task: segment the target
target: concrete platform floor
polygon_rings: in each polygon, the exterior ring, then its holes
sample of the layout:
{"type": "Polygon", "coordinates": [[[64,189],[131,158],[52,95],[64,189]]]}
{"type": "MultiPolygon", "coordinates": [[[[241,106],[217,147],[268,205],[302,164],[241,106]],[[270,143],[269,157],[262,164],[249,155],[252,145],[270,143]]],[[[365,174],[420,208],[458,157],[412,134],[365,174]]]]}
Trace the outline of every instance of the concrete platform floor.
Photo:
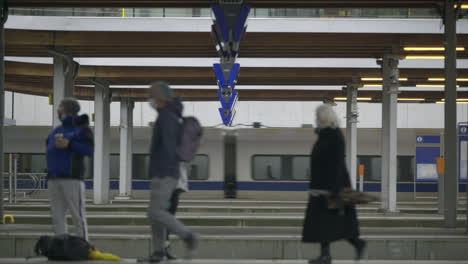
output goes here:
{"type": "MultiPolygon", "coordinates": [[[[184,264],[306,264],[308,260],[215,260],[217,259],[205,260],[202,259],[198,260],[182,260],[167,262],[165,263],[184,264]]],[[[365,264],[468,264],[468,261],[431,261],[401,260],[390,260],[384,261],[378,260],[362,261],[358,262],[349,260],[337,260],[332,262],[335,264],[352,264],[356,263],[365,264]]],[[[67,264],[71,262],[66,262],[48,261],[45,259],[31,259],[31,260],[7,258],[0,258],[0,264],[30,264],[28,263],[37,264],[67,264]]],[[[120,262],[89,261],[72,262],[75,264],[91,264],[114,263],[136,263],[136,259],[126,259],[120,262]]]]}

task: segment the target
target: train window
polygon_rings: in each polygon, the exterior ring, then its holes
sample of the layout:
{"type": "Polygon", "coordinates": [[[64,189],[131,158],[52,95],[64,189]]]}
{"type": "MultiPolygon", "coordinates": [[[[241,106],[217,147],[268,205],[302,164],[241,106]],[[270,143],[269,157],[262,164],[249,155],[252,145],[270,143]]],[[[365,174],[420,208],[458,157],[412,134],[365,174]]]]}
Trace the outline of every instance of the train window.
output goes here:
{"type": "MultiPolygon", "coordinates": [[[[382,161],[381,156],[358,156],[358,165],[365,165],[365,172],[364,177],[365,181],[381,181],[381,168],[382,161]]],[[[413,182],[415,173],[414,156],[397,156],[397,178],[398,182],[413,182]]]]}
{"type": "MultiPolygon", "coordinates": [[[[207,180],[209,177],[209,159],[208,155],[203,155],[199,154],[187,166],[187,171],[189,180],[207,180]]],[[[147,175],[149,164],[149,154],[134,154],[133,157],[133,179],[148,179],[147,175]]]]}
{"type": "Polygon", "coordinates": [[[282,156],[266,155],[257,155],[253,157],[253,179],[256,180],[279,181],[304,181],[308,179],[310,175],[309,160],[308,156],[280,155],[282,156]]]}
{"type": "Polygon", "coordinates": [[[310,157],[306,156],[299,156],[293,158],[292,166],[293,170],[292,176],[294,180],[306,180],[310,179],[310,157]]]}
{"type": "Polygon", "coordinates": [[[209,159],[208,155],[198,155],[188,164],[187,165],[187,171],[189,180],[207,180],[209,177],[209,159]]]}
{"type": "Polygon", "coordinates": [[[413,182],[415,177],[415,167],[414,156],[398,156],[397,159],[397,173],[398,181],[401,182],[413,182]]]}
{"type": "Polygon", "coordinates": [[[255,180],[281,180],[282,169],[281,156],[254,156],[253,161],[253,176],[255,180]]]}
{"type": "Polygon", "coordinates": [[[379,156],[358,156],[358,164],[363,165],[365,166],[364,179],[366,181],[380,181],[381,179],[381,157],[379,156]]]}

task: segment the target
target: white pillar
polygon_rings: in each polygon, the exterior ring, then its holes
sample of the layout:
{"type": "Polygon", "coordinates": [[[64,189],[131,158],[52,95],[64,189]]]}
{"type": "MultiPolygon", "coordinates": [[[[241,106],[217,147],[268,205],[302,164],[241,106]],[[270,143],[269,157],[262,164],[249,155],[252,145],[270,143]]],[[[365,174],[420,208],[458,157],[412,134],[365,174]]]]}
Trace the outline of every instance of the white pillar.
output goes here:
{"type": "Polygon", "coordinates": [[[132,166],[133,144],[133,114],[134,104],[132,100],[127,98],[122,98],[121,101],[120,129],[120,169],[119,192],[119,197],[130,197],[132,189],[132,166]]]}
{"type": "Polygon", "coordinates": [[[60,125],[61,123],[58,117],[57,112],[60,103],[64,98],[73,97],[74,91],[74,81],[76,77],[78,68],[78,64],[74,62],[72,57],[69,55],[61,53],[58,51],[50,51],[53,56],[54,71],[53,80],[53,126],[55,127],[60,125]]]}
{"type": "Polygon", "coordinates": [[[394,55],[385,55],[382,62],[383,76],[382,107],[382,182],[381,186],[382,190],[381,197],[382,202],[381,207],[385,212],[396,212],[397,178],[397,110],[399,81],[399,70],[398,72],[399,57],[394,55]]]}
{"type": "Polygon", "coordinates": [[[110,182],[109,178],[110,170],[110,110],[111,94],[107,83],[95,81],[95,143],[94,166],[94,204],[107,204],[109,201],[109,194],[110,182]]]}
{"type": "Polygon", "coordinates": [[[346,135],[346,159],[350,177],[351,181],[352,188],[357,188],[356,184],[357,180],[357,134],[358,110],[357,101],[358,87],[353,84],[347,86],[346,90],[347,94],[347,102],[346,135]]]}

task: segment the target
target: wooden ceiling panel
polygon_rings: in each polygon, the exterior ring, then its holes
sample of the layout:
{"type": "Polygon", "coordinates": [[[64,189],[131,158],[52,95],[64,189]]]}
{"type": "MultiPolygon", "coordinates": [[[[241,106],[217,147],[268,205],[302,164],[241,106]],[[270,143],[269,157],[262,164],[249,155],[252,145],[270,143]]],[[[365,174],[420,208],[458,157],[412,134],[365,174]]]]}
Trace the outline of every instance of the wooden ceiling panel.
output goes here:
{"type": "MultiPolygon", "coordinates": [[[[214,42],[208,32],[75,32],[16,30],[8,29],[6,33],[6,56],[28,56],[39,57],[50,56],[47,51],[56,46],[62,46],[75,57],[215,57],[219,57],[215,51],[214,42]]],[[[416,54],[403,51],[404,46],[443,46],[443,37],[439,34],[418,34],[336,33],[271,33],[253,32],[247,34],[243,42],[240,57],[263,58],[379,58],[385,54],[393,52],[401,55],[416,54]]],[[[459,46],[467,47],[466,51],[457,53],[460,58],[468,58],[468,35],[459,35],[457,40],[459,46]]]]}

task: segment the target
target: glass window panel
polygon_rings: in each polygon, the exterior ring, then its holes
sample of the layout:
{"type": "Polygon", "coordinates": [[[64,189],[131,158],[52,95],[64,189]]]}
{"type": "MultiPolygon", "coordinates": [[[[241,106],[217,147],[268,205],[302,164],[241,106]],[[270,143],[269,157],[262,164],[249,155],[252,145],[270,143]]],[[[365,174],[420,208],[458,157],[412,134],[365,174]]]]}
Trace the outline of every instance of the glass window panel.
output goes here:
{"type": "MultiPolygon", "coordinates": [[[[164,13],[165,17],[192,17],[194,12],[194,9],[192,8],[165,8],[164,13]]],[[[200,13],[195,11],[195,14],[198,14],[197,16],[199,16],[199,14],[200,13]]]]}
{"type": "Polygon", "coordinates": [[[187,166],[187,171],[189,180],[207,180],[209,177],[209,159],[207,155],[197,155],[187,166]]]}
{"type": "Polygon", "coordinates": [[[271,16],[269,14],[269,9],[267,8],[255,8],[254,14],[256,18],[257,17],[263,18],[271,16]]]}
{"type": "Polygon", "coordinates": [[[253,161],[253,178],[256,180],[281,180],[282,169],[281,156],[254,156],[253,161]]]}
{"type": "Polygon", "coordinates": [[[163,17],[164,15],[164,9],[162,8],[135,8],[135,17],[163,17]]]}
{"type": "Polygon", "coordinates": [[[310,157],[306,156],[302,156],[300,157],[293,157],[292,165],[293,171],[292,176],[294,181],[295,180],[309,180],[310,178],[310,157]]]}

